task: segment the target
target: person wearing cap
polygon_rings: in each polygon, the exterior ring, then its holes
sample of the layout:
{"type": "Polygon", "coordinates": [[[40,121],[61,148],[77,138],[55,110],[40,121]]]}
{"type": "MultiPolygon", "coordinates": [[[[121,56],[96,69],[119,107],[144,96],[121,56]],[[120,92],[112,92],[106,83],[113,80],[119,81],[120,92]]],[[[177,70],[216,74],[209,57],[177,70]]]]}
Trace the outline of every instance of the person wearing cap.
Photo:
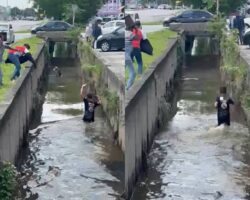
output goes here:
{"type": "Polygon", "coordinates": [[[10,49],[8,52],[8,56],[5,62],[6,63],[11,63],[15,65],[15,69],[13,74],[11,78],[11,80],[14,80],[20,76],[21,64],[26,63],[24,62],[30,61],[36,69],[36,64],[34,59],[29,51],[30,47],[29,44],[25,44],[22,46],[16,46],[15,49],[10,49]]]}

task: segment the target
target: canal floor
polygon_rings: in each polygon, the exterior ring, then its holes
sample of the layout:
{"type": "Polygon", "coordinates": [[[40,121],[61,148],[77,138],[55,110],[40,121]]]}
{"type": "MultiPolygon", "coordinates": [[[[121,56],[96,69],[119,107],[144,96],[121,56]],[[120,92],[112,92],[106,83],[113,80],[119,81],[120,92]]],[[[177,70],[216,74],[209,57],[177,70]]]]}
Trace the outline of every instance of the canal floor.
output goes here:
{"type": "Polygon", "coordinates": [[[95,122],[90,124],[85,124],[82,120],[82,114],[83,106],[80,99],[79,92],[81,84],[81,71],[79,67],[69,66],[60,66],[63,76],[58,78],[52,72],[49,77],[48,90],[46,94],[46,98],[41,115],[41,121],[37,127],[30,131],[29,153],[21,168],[23,173],[26,173],[27,185],[23,187],[28,191],[25,199],[30,199],[53,200],[57,199],[74,200],[92,200],[115,199],[123,192],[124,166],[124,159],[121,150],[113,144],[111,131],[100,107],[96,111],[95,122]]]}
{"type": "Polygon", "coordinates": [[[160,200],[237,200],[250,199],[250,138],[248,129],[244,124],[244,117],[236,106],[232,111],[232,116],[233,120],[232,125],[228,128],[223,127],[215,128],[217,124],[216,111],[214,107],[214,103],[220,84],[220,80],[218,63],[218,59],[211,57],[194,57],[187,60],[187,67],[184,68],[180,89],[180,93],[177,94],[177,110],[176,114],[166,126],[155,138],[148,160],[148,170],[138,184],[133,196],[133,200],[145,200],[149,199],[160,200]]]}

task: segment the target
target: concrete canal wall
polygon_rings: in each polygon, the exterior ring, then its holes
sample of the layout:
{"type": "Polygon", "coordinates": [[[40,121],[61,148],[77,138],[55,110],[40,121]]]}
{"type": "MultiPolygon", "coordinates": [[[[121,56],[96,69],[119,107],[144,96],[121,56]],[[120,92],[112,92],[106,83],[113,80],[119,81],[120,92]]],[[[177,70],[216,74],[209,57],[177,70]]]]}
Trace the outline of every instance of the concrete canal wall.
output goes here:
{"type": "Polygon", "coordinates": [[[130,199],[136,182],[144,167],[146,167],[146,157],[154,138],[154,135],[158,132],[160,127],[171,117],[171,112],[172,108],[171,103],[171,99],[173,96],[175,79],[177,75],[178,67],[182,65],[183,58],[178,57],[179,44],[184,44],[175,39],[173,39],[169,42],[168,47],[165,51],[151,66],[144,74],[141,81],[136,82],[130,90],[126,93],[125,116],[126,143],[125,154],[125,193],[126,199],[130,199]]]}
{"type": "Polygon", "coordinates": [[[228,92],[233,99],[236,103],[236,105],[239,104],[243,110],[244,113],[244,117],[247,123],[248,127],[250,127],[250,55],[249,57],[250,50],[248,46],[239,46],[239,53],[240,53],[238,61],[241,66],[241,69],[245,67],[245,71],[244,73],[242,69],[241,72],[245,75],[237,77],[236,75],[232,75],[231,73],[227,71],[222,68],[222,80],[226,85],[228,89],[228,92]]]}
{"type": "Polygon", "coordinates": [[[124,63],[122,67],[117,63],[115,67],[117,71],[112,68],[112,62],[116,64],[114,60],[120,58],[116,58],[116,56],[113,56],[113,60],[109,60],[105,59],[106,53],[102,53],[94,50],[88,45],[82,41],[79,43],[78,50],[78,56],[82,62],[83,68],[83,73],[84,81],[92,85],[94,90],[96,90],[97,94],[101,97],[103,109],[110,124],[114,134],[114,139],[118,142],[124,152],[125,148],[125,126],[124,122],[125,110],[125,81],[122,75],[124,75],[124,63]]]}
{"type": "Polygon", "coordinates": [[[35,69],[30,66],[24,70],[22,76],[17,80],[16,84],[13,89],[9,92],[3,102],[0,103],[0,161],[10,161],[14,163],[17,160],[20,148],[22,146],[29,128],[30,121],[32,116],[32,112],[36,109],[36,106],[40,101],[38,93],[41,88],[42,90],[42,84],[45,78],[44,72],[47,66],[47,57],[45,45],[41,44],[39,47],[38,53],[34,57],[37,64],[37,68],[35,69]]]}

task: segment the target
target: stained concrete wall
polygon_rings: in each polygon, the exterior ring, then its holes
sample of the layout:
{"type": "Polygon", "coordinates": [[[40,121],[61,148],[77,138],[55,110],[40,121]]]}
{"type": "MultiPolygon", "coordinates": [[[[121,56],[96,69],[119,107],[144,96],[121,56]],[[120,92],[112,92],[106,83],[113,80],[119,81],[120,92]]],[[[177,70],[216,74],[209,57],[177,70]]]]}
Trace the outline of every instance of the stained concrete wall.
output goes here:
{"type": "Polygon", "coordinates": [[[168,47],[161,57],[158,58],[144,74],[141,81],[136,82],[128,92],[126,92],[125,117],[126,144],[125,149],[125,193],[126,199],[130,199],[136,182],[142,170],[146,164],[146,156],[147,152],[150,148],[154,138],[154,135],[158,132],[160,127],[169,118],[171,106],[170,102],[168,102],[172,94],[174,78],[175,78],[178,66],[178,43],[177,39],[172,39],[168,45],[168,47]]]}
{"type": "Polygon", "coordinates": [[[7,95],[3,102],[0,103],[0,161],[10,161],[14,163],[17,159],[19,153],[23,144],[24,139],[29,129],[29,125],[31,117],[32,110],[34,110],[36,106],[36,95],[39,83],[43,78],[43,74],[44,70],[47,65],[47,60],[45,48],[45,44],[41,44],[38,51],[37,55],[33,57],[36,58],[37,67],[35,70],[30,63],[29,67],[31,68],[26,68],[23,72],[22,76],[16,81],[16,85],[14,87],[7,95]]]}
{"type": "Polygon", "coordinates": [[[119,108],[117,114],[109,114],[108,111],[107,98],[106,100],[104,96],[101,96],[102,100],[102,106],[105,113],[113,131],[118,134],[118,142],[124,152],[125,150],[125,123],[124,125],[125,119],[124,120],[125,112],[125,86],[124,82],[125,82],[122,77],[120,77],[118,73],[113,73],[115,72],[110,69],[110,64],[107,60],[103,59],[103,55],[102,55],[88,46],[85,46],[83,41],[78,47],[78,55],[81,61],[86,64],[86,62],[97,65],[101,66],[102,70],[100,80],[98,80],[99,90],[104,90],[106,89],[111,92],[115,92],[118,95],[119,99],[119,108]],[[87,50],[83,50],[83,48],[87,48],[87,50]]]}

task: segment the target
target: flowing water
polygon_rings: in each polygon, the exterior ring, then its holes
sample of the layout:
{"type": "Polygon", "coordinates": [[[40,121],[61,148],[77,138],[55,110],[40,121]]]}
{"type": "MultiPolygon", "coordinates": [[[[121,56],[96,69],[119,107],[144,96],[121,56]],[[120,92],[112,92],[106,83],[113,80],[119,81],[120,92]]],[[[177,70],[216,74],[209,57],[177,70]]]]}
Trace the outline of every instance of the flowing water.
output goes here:
{"type": "Polygon", "coordinates": [[[95,122],[90,124],[85,124],[82,120],[82,113],[83,107],[79,95],[81,83],[81,72],[80,67],[68,62],[59,62],[62,73],[62,77],[58,77],[52,72],[49,77],[48,89],[40,118],[40,122],[36,128],[30,131],[29,152],[21,168],[27,183],[24,187],[27,191],[25,199],[55,200],[59,199],[72,200],[92,200],[115,199],[123,192],[124,166],[124,159],[121,150],[113,144],[111,131],[100,107],[96,111],[95,122]]]}
{"type": "Polygon", "coordinates": [[[214,107],[214,103],[220,84],[218,61],[215,57],[208,56],[204,57],[192,57],[188,59],[187,65],[184,69],[180,88],[177,97],[177,113],[160,133],[156,137],[148,159],[148,170],[144,176],[139,182],[133,196],[134,200],[160,199],[169,200],[237,200],[250,199],[250,136],[244,121],[244,116],[237,106],[232,110],[232,124],[229,128],[225,127],[215,128],[217,124],[216,111],[214,107]]]}

